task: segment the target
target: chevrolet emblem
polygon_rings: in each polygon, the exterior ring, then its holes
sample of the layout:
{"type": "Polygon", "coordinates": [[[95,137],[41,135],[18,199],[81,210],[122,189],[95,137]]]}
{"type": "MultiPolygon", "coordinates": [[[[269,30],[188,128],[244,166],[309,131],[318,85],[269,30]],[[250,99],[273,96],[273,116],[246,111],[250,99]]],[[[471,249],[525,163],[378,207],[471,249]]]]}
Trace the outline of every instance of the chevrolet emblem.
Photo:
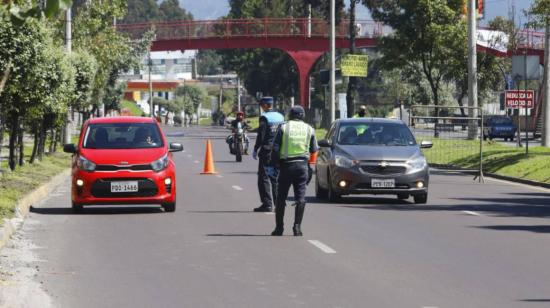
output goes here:
{"type": "Polygon", "coordinates": [[[382,168],[385,168],[389,166],[389,164],[387,162],[383,161],[377,165],[382,168]]]}
{"type": "Polygon", "coordinates": [[[128,165],[128,162],[126,161],[121,161],[120,164],[123,165],[128,165]]]}

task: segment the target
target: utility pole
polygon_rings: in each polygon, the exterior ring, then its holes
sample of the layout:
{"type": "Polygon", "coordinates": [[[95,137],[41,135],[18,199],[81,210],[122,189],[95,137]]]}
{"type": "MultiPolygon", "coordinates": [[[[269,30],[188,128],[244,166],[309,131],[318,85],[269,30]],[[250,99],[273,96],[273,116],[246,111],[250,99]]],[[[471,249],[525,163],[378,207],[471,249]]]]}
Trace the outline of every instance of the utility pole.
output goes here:
{"type": "MultiPolygon", "coordinates": [[[[67,54],[70,55],[72,51],[72,19],[71,8],[69,7],[66,11],[65,37],[65,46],[67,54]]],[[[66,121],[63,133],[63,144],[71,144],[71,123],[72,125],[70,109],[67,110],[66,121]]]]}
{"type": "Polygon", "coordinates": [[[310,4],[309,3],[307,8],[308,12],[308,19],[307,32],[307,36],[308,38],[311,37],[311,25],[312,5],[310,4]]]}
{"type": "Polygon", "coordinates": [[[240,86],[240,78],[237,77],[237,96],[238,112],[242,111],[241,110],[241,103],[240,86]]]}
{"type": "Polygon", "coordinates": [[[543,103],[543,121],[542,142],[542,146],[546,147],[550,147],[550,88],[550,29],[550,22],[547,18],[546,23],[545,39],[544,68],[544,75],[543,94],[544,98],[543,103]]]}
{"type": "Polygon", "coordinates": [[[148,73],[149,93],[149,98],[150,112],[150,116],[153,118],[155,118],[154,112],[153,97],[153,91],[151,75],[152,68],[152,64],[151,53],[149,49],[148,56],[148,73]]]}
{"type": "MultiPolygon", "coordinates": [[[[477,74],[477,55],[476,44],[477,46],[476,4],[477,0],[468,0],[468,101],[469,107],[474,107],[469,109],[469,117],[472,118],[477,119],[478,115],[478,110],[476,109],[478,106],[477,74]]],[[[477,137],[477,121],[470,120],[468,130],[468,139],[472,140],[477,137]]]]}
{"type": "Polygon", "coordinates": [[[336,69],[335,66],[335,0],[330,0],[330,107],[329,105],[330,113],[330,123],[335,122],[335,99],[336,101],[335,74],[336,69]]]}

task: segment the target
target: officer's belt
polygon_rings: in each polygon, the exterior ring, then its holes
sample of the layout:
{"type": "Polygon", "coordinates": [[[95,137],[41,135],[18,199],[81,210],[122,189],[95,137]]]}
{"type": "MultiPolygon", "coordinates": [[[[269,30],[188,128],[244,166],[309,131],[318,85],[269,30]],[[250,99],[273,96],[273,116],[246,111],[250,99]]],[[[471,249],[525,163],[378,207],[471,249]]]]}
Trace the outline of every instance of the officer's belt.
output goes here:
{"type": "Polygon", "coordinates": [[[292,157],[294,158],[284,159],[280,160],[281,163],[286,163],[303,162],[307,162],[308,160],[308,158],[306,157],[292,157]]]}

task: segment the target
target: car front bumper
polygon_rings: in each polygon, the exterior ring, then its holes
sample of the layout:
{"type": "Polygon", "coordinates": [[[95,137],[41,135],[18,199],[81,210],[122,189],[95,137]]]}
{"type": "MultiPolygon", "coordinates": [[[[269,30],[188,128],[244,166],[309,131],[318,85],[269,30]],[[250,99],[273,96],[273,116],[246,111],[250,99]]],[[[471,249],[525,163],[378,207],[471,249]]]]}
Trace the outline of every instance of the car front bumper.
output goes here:
{"type": "Polygon", "coordinates": [[[173,203],[176,199],[176,182],[175,173],[169,168],[159,172],[149,171],[136,172],[130,171],[103,172],[99,171],[89,172],[81,170],[75,167],[72,174],[72,199],[73,203],[81,205],[133,204],[156,204],[173,203]],[[111,182],[118,181],[138,181],[138,192],[111,193],[111,182]],[[84,182],[82,186],[77,186],[77,180],[81,180],[84,182]],[[165,184],[166,178],[170,178],[170,185],[165,184]]]}
{"type": "Polygon", "coordinates": [[[341,195],[358,194],[391,194],[389,195],[404,194],[415,195],[427,193],[429,184],[429,168],[415,172],[389,175],[372,174],[364,172],[357,167],[349,169],[339,167],[335,167],[332,175],[330,184],[334,192],[341,195]],[[391,188],[380,188],[371,186],[372,179],[394,179],[395,183],[395,187],[391,188]],[[339,185],[342,180],[346,182],[345,188],[339,185]],[[422,187],[418,187],[418,182],[422,182],[422,187]]]}

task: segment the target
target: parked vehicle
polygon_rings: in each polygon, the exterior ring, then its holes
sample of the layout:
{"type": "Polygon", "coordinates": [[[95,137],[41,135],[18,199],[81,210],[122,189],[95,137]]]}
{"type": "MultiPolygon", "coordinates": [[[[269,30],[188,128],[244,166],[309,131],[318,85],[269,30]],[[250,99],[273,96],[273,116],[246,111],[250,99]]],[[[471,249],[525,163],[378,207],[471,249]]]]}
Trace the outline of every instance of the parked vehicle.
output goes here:
{"type": "Polygon", "coordinates": [[[73,154],[72,173],[72,209],[77,212],[82,210],[84,205],[153,204],[160,204],[166,212],[174,212],[176,208],[176,174],[175,167],[172,157],[172,152],[183,151],[183,146],[177,142],[168,144],[159,125],[154,119],[145,117],[110,117],[90,119],[84,123],[78,144],[64,144],[64,151],[73,154]]]}
{"type": "Polygon", "coordinates": [[[429,174],[429,169],[426,159],[419,148],[431,148],[433,143],[425,141],[418,145],[413,135],[409,129],[402,121],[376,118],[365,118],[361,119],[342,119],[334,122],[328,132],[325,139],[319,141],[320,151],[317,162],[316,177],[316,197],[327,198],[332,202],[338,202],[342,195],[359,194],[386,194],[397,195],[398,199],[406,199],[412,195],[416,203],[426,203],[428,198],[429,174]]]}
{"type": "Polygon", "coordinates": [[[484,118],[484,122],[483,139],[487,140],[488,137],[491,141],[495,138],[504,138],[505,141],[509,140],[513,141],[517,129],[510,116],[489,116],[484,118]]]}

